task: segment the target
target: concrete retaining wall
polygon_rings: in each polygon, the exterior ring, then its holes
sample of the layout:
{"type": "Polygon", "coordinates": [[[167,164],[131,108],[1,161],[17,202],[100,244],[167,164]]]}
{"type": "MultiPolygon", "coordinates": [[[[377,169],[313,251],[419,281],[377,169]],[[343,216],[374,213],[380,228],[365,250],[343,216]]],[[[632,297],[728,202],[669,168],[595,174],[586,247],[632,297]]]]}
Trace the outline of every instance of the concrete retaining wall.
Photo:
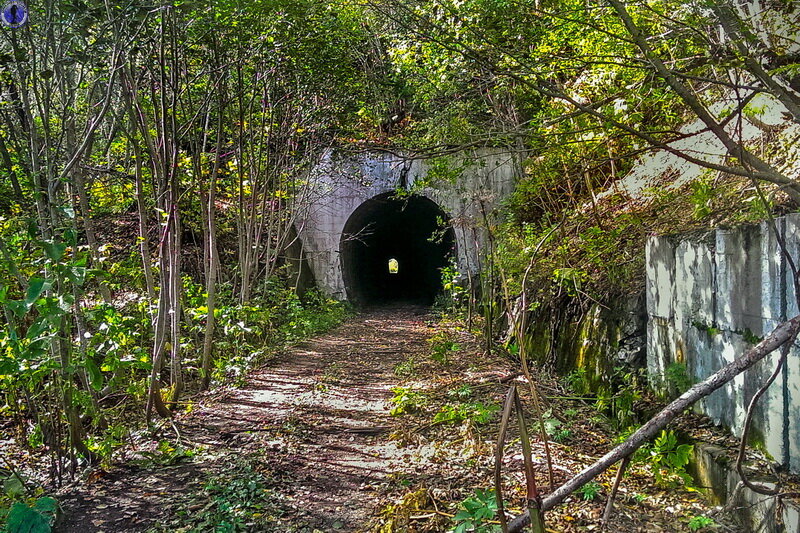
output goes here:
{"type": "MultiPolygon", "coordinates": [[[[703,235],[650,237],[646,248],[648,329],[647,334],[647,365],[656,387],[665,391],[674,388],[682,364],[692,380],[702,380],[749,349],[780,322],[798,314],[791,273],[771,225],[765,221],[759,225],[734,229],[720,229],[703,235]]],[[[755,414],[751,442],[759,443],[776,462],[800,474],[800,349],[794,347],[790,355],[788,367],[763,397],[755,414]]],[[[740,436],[749,401],[775,368],[780,354],[774,353],[756,366],[701,402],[696,408],[740,436]]],[[[792,257],[800,260],[800,215],[793,214],[776,220],[777,231],[785,238],[792,257]]]]}

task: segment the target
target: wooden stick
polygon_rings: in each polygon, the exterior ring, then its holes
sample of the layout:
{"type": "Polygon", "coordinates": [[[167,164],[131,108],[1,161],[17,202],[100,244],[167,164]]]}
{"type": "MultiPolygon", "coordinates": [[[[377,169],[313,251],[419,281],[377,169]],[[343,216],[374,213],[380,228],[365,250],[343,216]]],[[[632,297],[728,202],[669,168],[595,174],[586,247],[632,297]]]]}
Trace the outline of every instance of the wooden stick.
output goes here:
{"type": "Polygon", "coordinates": [[[602,525],[603,529],[607,529],[613,507],[614,501],[623,476],[628,466],[632,456],[626,456],[621,463],[613,484],[612,489],[609,495],[602,520],[602,525]]]}

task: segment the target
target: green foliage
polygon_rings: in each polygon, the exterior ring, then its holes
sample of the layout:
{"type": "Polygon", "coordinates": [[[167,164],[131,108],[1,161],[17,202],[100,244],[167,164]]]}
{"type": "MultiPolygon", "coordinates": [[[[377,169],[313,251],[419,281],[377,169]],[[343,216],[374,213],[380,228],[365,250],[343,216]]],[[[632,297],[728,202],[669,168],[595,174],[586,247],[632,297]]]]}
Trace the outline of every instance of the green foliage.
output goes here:
{"type": "Polygon", "coordinates": [[[269,480],[248,461],[242,464],[230,465],[225,473],[209,476],[202,486],[202,490],[191,495],[192,499],[182,504],[176,512],[177,520],[173,523],[154,528],[154,531],[180,531],[186,533],[235,533],[253,531],[276,531],[280,529],[278,522],[285,511],[286,506],[281,495],[268,488],[269,480]]]}
{"type": "Polygon", "coordinates": [[[474,392],[472,387],[469,383],[465,383],[454,389],[449,390],[447,393],[448,398],[462,401],[468,399],[472,396],[474,392]]]}
{"type": "Polygon", "coordinates": [[[155,465],[160,466],[169,466],[177,464],[194,456],[196,452],[194,450],[185,448],[179,445],[174,445],[170,442],[166,440],[160,440],[154,452],[144,451],[140,453],[144,459],[138,461],[138,463],[147,466],[155,465]]]}
{"type": "Polygon", "coordinates": [[[410,357],[396,364],[393,370],[395,375],[402,378],[406,378],[414,376],[416,373],[416,364],[413,358],[410,357]]]}
{"type": "Polygon", "coordinates": [[[50,533],[58,508],[58,501],[48,496],[34,499],[31,505],[23,502],[17,502],[12,505],[6,518],[6,533],[50,533]]]}
{"type": "Polygon", "coordinates": [[[698,531],[708,527],[716,526],[716,522],[712,519],[708,517],[704,516],[694,516],[689,520],[687,525],[691,531],[698,531]]]}
{"type": "Polygon", "coordinates": [[[635,422],[636,414],[635,403],[641,399],[642,395],[641,391],[643,387],[640,382],[638,372],[626,371],[621,366],[614,370],[612,378],[613,389],[609,387],[602,387],[598,392],[594,407],[599,411],[604,412],[608,411],[617,428],[626,428],[635,422]]]}
{"type": "Polygon", "coordinates": [[[742,336],[745,341],[750,344],[755,345],[761,342],[763,338],[756,335],[749,329],[745,329],[742,333],[742,336]]]}
{"type": "Polygon", "coordinates": [[[721,330],[715,326],[706,324],[698,321],[692,321],[692,325],[699,330],[707,333],[712,336],[720,334],[721,330]]]}
{"type": "Polygon", "coordinates": [[[463,307],[466,303],[468,296],[468,289],[461,281],[461,275],[458,271],[455,265],[449,265],[441,268],[441,274],[443,293],[437,297],[436,307],[446,312],[454,312],[463,307]]]}
{"type": "Polygon", "coordinates": [[[570,296],[577,296],[581,291],[583,286],[589,278],[588,273],[580,269],[569,267],[562,268],[556,268],[553,272],[553,280],[556,284],[561,286],[570,296]]]}
{"type": "MultiPolygon", "coordinates": [[[[229,378],[241,379],[245,372],[255,364],[262,362],[278,347],[306,338],[316,333],[325,331],[340,323],[349,315],[350,311],[346,304],[326,297],[316,290],[309,291],[302,299],[279,279],[273,279],[267,285],[267,291],[262,297],[247,304],[228,304],[225,298],[214,308],[217,327],[221,334],[215,345],[215,351],[218,355],[214,362],[215,367],[213,376],[217,381],[229,378]]],[[[184,279],[187,296],[185,313],[189,322],[189,336],[186,340],[186,352],[200,354],[201,346],[192,344],[201,340],[208,312],[206,297],[201,286],[184,279]]]]}
{"type": "Polygon", "coordinates": [[[422,393],[406,387],[398,387],[391,388],[394,396],[388,400],[394,405],[390,411],[390,415],[397,416],[404,414],[411,414],[420,410],[427,402],[426,396],[422,393]]]}
{"type": "Polygon", "coordinates": [[[589,383],[586,369],[581,367],[573,370],[565,377],[571,389],[578,394],[583,394],[588,392],[589,383]]]}
{"type": "Polygon", "coordinates": [[[468,421],[478,424],[484,424],[488,422],[496,412],[500,409],[498,405],[491,404],[487,405],[481,402],[449,404],[442,406],[433,419],[433,423],[446,423],[455,424],[468,421]]]}
{"type": "Polygon", "coordinates": [[[572,430],[565,426],[561,421],[556,418],[552,417],[552,411],[548,410],[543,414],[545,430],[547,434],[553,441],[561,443],[567,442],[572,438],[573,434],[572,430]]]}
{"type": "Polygon", "coordinates": [[[689,389],[694,383],[692,379],[689,375],[685,363],[673,362],[668,365],[664,372],[664,377],[669,390],[674,391],[673,395],[677,396],[689,389]]]}
{"type": "Polygon", "coordinates": [[[433,335],[428,341],[430,345],[431,353],[430,357],[435,361],[444,364],[449,364],[450,356],[461,349],[460,345],[457,343],[449,332],[442,330],[433,335]]]}
{"type": "Polygon", "coordinates": [[[459,504],[460,510],[452,518],[457,524],[452,531],[454,533],[465,533],[469,532],[482,533],[492,533],[500,531],[500,526],[487,523],[495,518],[498,508],[494,490],[476,489],[474,495],[465,499],[459,504]]]}
{"type": "Polygon", "coordinates": [[[678,444],[678,439],[674,431],[663,430],[651,445],[647,446],[646,450],[649,454],[648,463],[657,485],[667,488],[673,488],[677,486],[691,487],[693,482],[691,477],[685,470],[690,461],[694,446],[687,444],[678,444]]]}
{"type": "Polygon", "coordinates": [[[579,494],[584,501],[594,501],[600,493],[602,489],[601,485],[598,483],[593,481],[585,484],[575,491],[579,494]]]}
{"type": "Polygon", "coordinates": [[[713,212],[713,201],[716,196],[715,188],[712,179],[701,179],[691,183],[691,189],[690,200],[694,208],[693,215],[696,219],[700,220],[705,218],[713,212]]]}

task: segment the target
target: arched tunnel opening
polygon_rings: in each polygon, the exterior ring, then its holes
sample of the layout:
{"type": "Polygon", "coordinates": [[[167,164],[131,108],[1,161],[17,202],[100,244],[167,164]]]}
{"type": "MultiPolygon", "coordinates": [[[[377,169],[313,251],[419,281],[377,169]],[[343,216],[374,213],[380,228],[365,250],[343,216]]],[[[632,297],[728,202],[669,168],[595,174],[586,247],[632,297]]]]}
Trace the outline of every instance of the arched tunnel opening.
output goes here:
{"type": "Polygon", "coordinates": [[[340,244],[342,271],[349,300],[361,305],[383,305],[397,303],[410,303],[430,305],[442,290],[441,269],[448,265],[453,254],[455,239],[446,214],[434,201],[421,196],[397,197],[391,192],[366,201],[353,212],[345,225],[340,244]]]}

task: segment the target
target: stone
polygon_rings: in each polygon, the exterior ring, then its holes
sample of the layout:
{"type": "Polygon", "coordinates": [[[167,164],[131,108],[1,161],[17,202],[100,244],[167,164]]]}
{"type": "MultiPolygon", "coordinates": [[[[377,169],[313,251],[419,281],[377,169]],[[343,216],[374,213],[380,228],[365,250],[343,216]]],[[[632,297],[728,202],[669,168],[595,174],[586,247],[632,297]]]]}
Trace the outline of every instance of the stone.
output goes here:
{"type": "Polygon", "coordinates": [[[646,287],[647,311],[649,316],[665,319],[673,319],[673,314],[675,286],[675,249],[668,237],[650,236],[646,244],[646,272],[647,276],[646,287]]]}
{"type": "MultiPolygon", "coordinates": [[[[656,390],[674,393],[673,386],[665,376],[674,363],[685,363],[688,374],[696,381],[703,380],[750,349],[781,322],[800,313],[795,297],[792,271],[780,247],[779,236],[783,236],[791,257],[800,258],[800,214],[792,214],[774,221],[741,228],[719,229],[710,235],[687,235],[680,237],[651,237],[647,244],[647,366],[656,390]]],[[[766,391],[754,410],[750,442],[764,451],[772,460],[796,473],[800,473],[800,348],[793,348],[786,369],[766,391]]],[[[740,436],[751,399],[769,378],[779,363],[780,355],[777,351],[700,402],[694,409],[707,415],[716,423],[726,426],[736,436],[740,436]]]]}

